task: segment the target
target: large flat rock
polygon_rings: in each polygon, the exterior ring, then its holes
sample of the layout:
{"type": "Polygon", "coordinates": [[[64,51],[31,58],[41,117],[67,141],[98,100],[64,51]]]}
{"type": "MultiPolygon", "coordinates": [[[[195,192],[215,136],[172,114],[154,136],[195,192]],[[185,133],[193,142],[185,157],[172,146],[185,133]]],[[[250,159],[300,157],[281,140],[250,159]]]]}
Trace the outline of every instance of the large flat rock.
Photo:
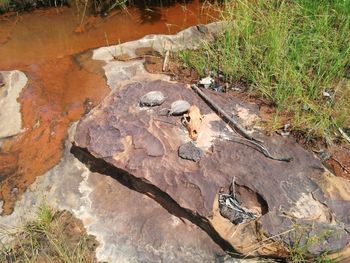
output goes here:
{"type": "MultiPolygon", "coordinates": [[[[167,51],[198,47],[204,39],[210,39],[223,28],[221,23],[207,25],[208,33],[204,34],[194,26],[175,35],[151,35],[139,40],[94,50],[94,59],[106,62],[104,69],[108,84],[113,91],[110,96],[79,123],[77,134],[72,127],[61,162],[52,169],[37,179],[18,201],[12,215],[0,216],[0,225],[8,231],[15,230],[34,216],[37,207],[44,203],[60,210],[67,209],[82,221],[89,234],[95,235],[99,243],[97,250],[97,259],[102,262],[227,262],[261,262],[254,260],[221,257],[223,250],[232,246],[238,251],[247,255],[285,255],[285,244],[290,244],[294,234],[313,235],[322,237],[308,250],[316,255],[324,247],[332,252],[341,249],[349,242],[349,182],[329,175],[314,156],[304,150],[291,139],[260,136],[274,155],[293,156],[293,162],[287,163],[272,161],[245,144],[228,141],[233,132],[222,120],[185,85],[166,82],[158,80],[169,80],[169,76],[148,73],[143,67],[144,59],[133,59],[129,61],[116,61],[113,56],[125,55],[136,57],[138,48],[150,47],[163,54],[167,51]],[[189,141],[187,130],[180,124],[180,117],[159,116],[158,109],[142,109],[138,107],[138,98],[149,90],[163,90],[169,98],[160,108],[167,108],[174,99],[184,99],[199,106],[205,116],[203,126],[196,145],[205,151],[202,159],[197,163],[179,158],[177,154],[179,145],[189,141]],[[217,195],[221,187],[228,187],[234,175],[236,179],[236,188],[245,205],[263,214],[258,219],[244,224],[235,225],[219,214],[217,195]]],[[[257,107],[221,94],[206,92],[228,112],[233,113],[244,126],[253,126],[257,117],[257,107]]],[[[342,255],[343,259],[350,255],[350,247],[342,255]]],[[[4,235],[0,240],[5,244],[4,235]]]]}
{"type": "MultiPolygon", "coordinates": [[[[71,144],[67,139],[64,155],[60,163],[50,171],[40,177],[36,181],[16,204],[14,211],[11,215],[0,217],[0,226],[8,231],[14,231],[34,217],[37,209],[43,203],[56,209],[71,211],[75,217],[81,219],[88,233],[94,235],[99,243],[96,252],[96,256],[99,262],[214,262],[224,255],[223,251],[206,232],[189,220],[175,208],[163,206],[150,195],[138,191],[140,187],[125,179],[116,180],[111,177],[96,172],[92,172],[70,152],[71,144]]],[[[1,244],[7,244],[6,235],[1,235],[0,240],[1,244]]],[[[70,134],[74,134],[73,128],[70,134]]]]}
{"type": "MultiPolygon", "coordinates": [[[[290,243],[292,239],[291,232],[295,233],[299,225],[303,226],[302,234],[317,235],[320,239],[308,250],[312,254],[317,254],[325,250],[332,252],[338,251],[347,246],[350,240],[349,230],[350,216],[350,182],[335,177],[326,172],[320,161],[300,146],[291,138],[285,138],[278,136],[267,137],[259,135],[274,155],[293,157],[293,161],[288,163],[269,159],[246,143],[237,143],[227,140],[234,133],[187,85],[158,81],[132,83],[114,91],[96,108],[78,124],[75,140],[75,145],[89,153],[94,160],[101,160],[117,169],[121,175],[139,179],[156,187],[160,192],[175,201],[182,208],[210,221],[215,230],[240,252],[252,255],[274,255],[283,256],[285,245],[290,243]],[[196,145],[206,153],[198,163],[182,159],[178,155],[178,147],[189,140],[187,131],[180,122],[180,117],[161,116],[158,111],[163,108],[169,108],[171,103],[179,99],[184,99],[198,106],[205,118],[196,145]],[[218,213],[218,204],[217,195],[221,187],[226,187],[231,183],[232,177],[236,177],[236,183],[244,203],[250,208],[255,209],[263,215],[256,220],[242,225],[234,225],[218,213]],[[162,91],[167,97],[166,102],[160,107],[146,109],[138,106],[139,99],[143,94],[155,90],[162,91]],[[267,239],[262,246],[260,241],[267,239]]],[[[254,105],[244,104],[234,97],[212,92],[207,92],[226,112],[239,114],[237,109],[246,116],[254,115],[254,105]]],[[[244,120],[240,120],[244,126],[244,120]]]]}
{"type": "MultiPolygon", "coordinates": [[[[101,262],[222,262],[226,259],[230,262],[257,262],[256,260],[238,259],[225,256],[223,250],[229,246],[210,228],[206,224],[183,209],[173,200],[166,195],[161,195],[157,188],[140,180],[132,180],[129,175],[122,175],[112,166],[108,167],[108,163],[90,164],[91,158],[75,147],[71,148],[75,130],[74,125],[65,144],[65,149],[60,163],[37,179],[17,201],[13,213],[9,215],[0,216],[0,226],[10,232],[15,231],[21,226],[35,217],[37,208],[44,203],[58,210],[68,210],[76,217],[81,219],[88,233],[95,236],[99,243],[96,257],[101,262]],[[99,169],[102,173],[96,170],[96,164],[99,169]]],[[[111,51],[122,51],[131,56],[135,56],[135,49],[146,46],[161,49],[165,47],[173,49],[180,38],[184,48],[193,41],[196,45],[203,36],[194,26],[175,35],[170,36],[160,35],[147,36],[143,39],[123,44],[118,47],[105,47],[95,50],[94,58],[108,62],[104,68],[108,78],[107,82],[111,88],[115,89],[124,82],[146,79],[169,79],[168,75],[152,75],[146,72],[143,66],[143,60],[137,59],[126,62],[116,61],[111,57],[111,51]]],[[[0,243],[5,244],[9,241],[6,235],[1,235],[0,243]]],[[[211,33],[216,24],[212,24],[208,29],[211,33]]],[[[4,74],[6,84],[8,75],[4,74]]]]}

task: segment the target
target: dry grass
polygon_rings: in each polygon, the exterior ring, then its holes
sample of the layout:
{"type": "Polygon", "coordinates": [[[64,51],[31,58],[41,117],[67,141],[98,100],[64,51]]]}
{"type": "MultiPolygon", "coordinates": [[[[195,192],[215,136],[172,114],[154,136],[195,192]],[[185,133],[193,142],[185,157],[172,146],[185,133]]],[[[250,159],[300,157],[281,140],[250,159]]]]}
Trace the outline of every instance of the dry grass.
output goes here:
{"type": "Polygon", "coordinates": [[[0,252],[0,262],[9,262],[13,263],[26,262],[51,262],[74,263],[88,263],[97,262],[95,258],[95,252],[96,242],[93,237],[86,234],[81,222],[73,217],[70,213],[65,211],[61,212],[55,212],[46,206],[42,206],[39,211],[36,220],[27,224],[24,228],[14,233],[8,235],[13,241],[11,245],[2,245],[0,252]]]}

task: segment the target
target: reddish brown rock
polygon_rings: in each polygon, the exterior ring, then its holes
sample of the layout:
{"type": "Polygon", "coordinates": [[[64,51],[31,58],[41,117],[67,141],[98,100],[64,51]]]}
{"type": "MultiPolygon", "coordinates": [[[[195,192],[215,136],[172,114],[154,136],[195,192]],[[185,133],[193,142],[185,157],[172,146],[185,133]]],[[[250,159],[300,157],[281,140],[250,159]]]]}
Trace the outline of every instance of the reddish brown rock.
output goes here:
{"type": "MultiPolygon", "coordinates": [[[[161,195],[167,195],[184,209],[202,218],[207,218],[217,232],[240,252],[251,255],[285,255],[285,245],[294,242],[291,233],[297,234],[297,226],[303,226],[301,242],[305,242],[305,236],[318,236],[317,241],[308,249],[311,254],[317,254],[325,250],[332,252],[338,251],[347,246],[350,241],[350,182],[335,178],[326,172],[320,161],[300,146],[292,139],[278,136],[268,137],[259,135],[274,155],[293,158],[292,162],[282,162],[271,160],[244,142],[233,142],[225,139],[233,134],[228,127],[194,92],[184,85],[158,81],[139,83],[133,83],[113,92],[96,108],[78,124],[75,140],[75,145],[89,152],[94,160],[100,159],[115,167],[132,178],[138,178],[156,187],[161,195]],[[178,155],[178,147],[189,140],[187,130],[180,124],[180,117],[160,116],[159,109],[169,108],[171,103],[179,99],[184,99],[199,107],[204,117],[203,124],[196,145],[204,151],[204,155],[198,163],[182,159],[178,155]],[[242,225],[234,225],[218,213],[217,195],[221,187],[227,187],[231,182],[233,175],[236,179],[237,189],[244,205],[259,212],[262,216],[256,220],[242,225]],[[140,96],[154,90],[162,91],[168,98],[160,107],[145,109],[138,106],[140,96]]],[[[252,105],[245,105],[235,98],[207,91],[211,98],[228,112],[233,113],[237,106],[243,107],[253,114],[257,109],[252,105]]]]}

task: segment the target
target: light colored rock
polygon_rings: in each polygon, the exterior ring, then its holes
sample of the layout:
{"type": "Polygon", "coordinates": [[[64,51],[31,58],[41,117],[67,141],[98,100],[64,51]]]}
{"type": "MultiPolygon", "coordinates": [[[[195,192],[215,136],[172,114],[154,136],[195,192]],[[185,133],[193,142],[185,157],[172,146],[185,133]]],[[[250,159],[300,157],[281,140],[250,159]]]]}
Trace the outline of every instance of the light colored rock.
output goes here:
{"type": "Polygon", "coordinates": [[[113,56],[116,57],[121,55],[126,54],[131,57],[136,57],[135,50],[141,47],[150,47],[164,55],[166,51],[176,51],[185,49],[189,48],[193,49],[197,48],[206,41],[211,40],[218,34],[223,31],[224,27],[224,22],[214,22],[207,25],[208,33],[206,34],[201,33],[196,26],[190,27],[174,35],[148,35],[138,40],[133,41],[107,47],[102,47],[98,49],[94,50],[93,59],[102,60],[106,62],[110,62],[113,61],[113,56]]]}
{"type": "Polygon", "coordinates": [[[26,85],[27,81],[27,78],[23,72],[16,70],[12,71],[4,71],[0,72],[3,77],[5,85],[0,88],[0,139],[13,136],[19,134],[22,130],[22,122],[20,108],[20,104],[18,101],[21,92],[26,85]]]}
{"type": "Polygon", "coordinates": [[[199,31],[196,26],[191,27],[180,32],[174,35],[148,35],[141,39],[107,47],[102,47],[93,51],[93,59],[105,61],[107,63],[104,68],[107,79],[107,83],[111,89],[119,88],[128,83],[135,81],[154,80],[158,79],[163,80],[170,80],[169,76],[162,74],[151,74],[146,71],[143,65],[145,59],[138,59],[126,61],[117,61],[113,58],[123,55],[126,55],[132,58],[137,57],[136,50],[140,48],[150,47],[161,54],[165,54],[166,51],[175,51],[190,48],[194,49],[200,46],[205,41],[212,40],[214,36],[223,31],[224,27],[224,22],[215,22],[205,26],[208,28],[208,33],[204,34],[199,31]]]}

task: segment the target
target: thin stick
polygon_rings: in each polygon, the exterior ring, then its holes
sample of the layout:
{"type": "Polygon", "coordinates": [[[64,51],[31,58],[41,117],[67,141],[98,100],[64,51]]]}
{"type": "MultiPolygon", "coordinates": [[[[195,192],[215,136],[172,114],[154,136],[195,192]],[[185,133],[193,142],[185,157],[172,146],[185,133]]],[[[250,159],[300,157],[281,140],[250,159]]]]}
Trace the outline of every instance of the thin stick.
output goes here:
{"type": "Polygon", "coordinates": [[[289,162],[293,159],[289,157],[287,158],[280,158],[272,156],[266,147],[258,143],[258,142],[263,143],[263,141],[256,139],[247,133],[247,131],[241,126],[232,118],[220,107],[201,91],[196,85],[192,85],[192,87],[203,99],[219,113],[224,117],[232,124],[235,129],[239,131],[241,135],[245,137],[246,138],[244,138],[237,136],[233,136],[233,138],[236,138],[250,143],[254,145],[267,157],[274,160],[281,161],[289,162]]]}
{"type": "Polygon", "coordinates": [[[268,241],[272,239],[273,241],[274,242],[279,242],[274,240],[273,240],[274,238],[287,234],[292,231],[296,229],[294,227],[290,229],[283,232],[267,238],[260,241],[259,243],[263,244],[261,245],[255,249],[250,251],[250,252],[246,253],[248,254],[243,257],[243,259],[244,259],[248,257],[253,253],[266,245],[262,242],[264,242],[268,241]]]}
{"type": "Polygon", "coordinates": [[[169,58],[170,53],[168,49],[165,54],[164,59],[162,70],[164,72],[166,71],[169,59],[169,58]]]}
{"type": "Polygon", "coordinates": [[[214,102],[206,95],[194,84],[191,87],[211,106],[219,113],[232,125],[234,129],[240,133],[241,135],[250,140],[257,141],[263,143],[263,141],[256,139],[252,136],[236,121],[232,118],[220,107],[214,102]]]}
{"type": "Polygon", "coordinates": [[[108,46],[108,49],[107,49],[109,53],[112,57],[115,61],[117,59],[116,55],[112,55],[114,54],[109,50],[110,46],[108,39],[107,33],[105,31],[104,34],[107,46],[108,46]]]}
{"type": "MultiPolygon", "coordinates": [[[[266,147],[252,140],[251,140],[237,136],[233,136],[231,137],[237,139],[245,141],[252,144],[258,148],[262,154],[263,154],[267,157],[273,160],[288,162],[289,162],[293,159],[290,157],[275,157],[272,155],[271,154],[266,147]]],[[[234,142],[234,140],[232,139],[230,139],[228,140],[234,142]]]]}
{"type": "Polygon", "coordinates": [[[346,134],[344,130],[339,127],[338,126],[338,130],[343,137],[345,139],[349,142],[347,143],[350,143],[350,137],[346,134]]]}
{"type": "Polygon", "coordinates": [[[82,26],[84,18],[85,18],[86,11],[88,2],[88,0],[85,0],[85,6],[84,4],[83,14],[80,22],[80,26],[82,26]]]}
{"type": "Polygon", "coordinates": [[[350,172],[339,160],[332,156],[329,158],[331,159],[338,163],[338,164],[346,173],[350,173],[350,172]]]}

